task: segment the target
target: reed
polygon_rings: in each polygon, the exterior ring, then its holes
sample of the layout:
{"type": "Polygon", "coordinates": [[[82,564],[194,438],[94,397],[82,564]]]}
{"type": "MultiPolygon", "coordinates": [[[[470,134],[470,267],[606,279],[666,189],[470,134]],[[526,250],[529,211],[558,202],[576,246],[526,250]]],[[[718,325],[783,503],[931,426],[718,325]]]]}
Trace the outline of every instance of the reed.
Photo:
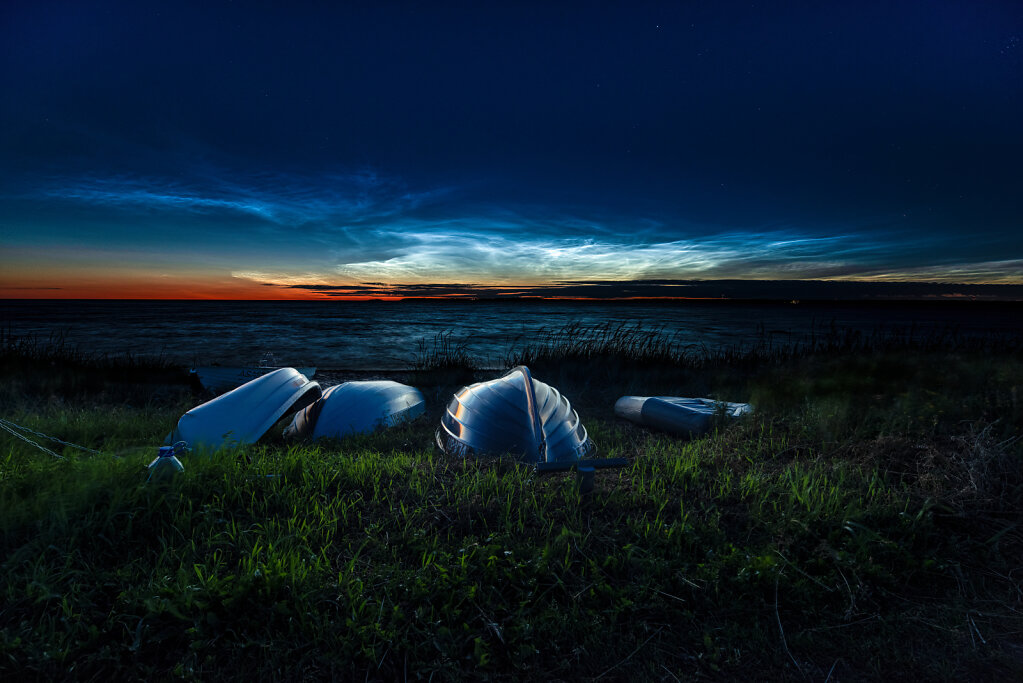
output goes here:
{"type": "Polygon", "coordinates": [[[697,368],[715,365],[749,366],[787,362],[793,359],[812,356],[865,354],[885,352],[1017,353],[1023,350],[1023,340],[1018,335],[989,333],[969,335],[955,327],[921,330],[911,326],[903,328],[879,326],[868,332],[838,326],[833,322],[816,326],[813,332],[801,338],[780,340],[761,326],[755,337],[742,344],[712,346],[685,342],[683,333],[637,323],[574,324],[543,330],[533,338],[516,340],[507,356],[507,365],[539,365],[577,361],[590,362],[602,360],[633,366],[653,365],[697,368]]]}
{"type": "Polygon", "coordinates": [[[161,354],[140,356],[128,352],[116,355],[90,353],[69,342],[61,332],[44,337],[14,334],[9,328],[0,328],[0,375],[5,380],[0,387],[0,405],[31,396],[59,400],[88,397],[102,401],[120,400],[142,405],[152,400],[178,401],[191,384],[187,369],[177,366],[161,354]]]}
{"type": "Polygon", "coordinates": [[[4,328],[0,327],[0,363],[31,363],[53,367],[58,365],[109,370],[147,372],[175,369],[175,365],[162,354],[138,356],[126,350],[123,354],[98,354],[87,352],[77,345],[69,342],[63,332],[52,333],[45,337],[15,334],[9,327],[4,328]]]}
{"type": "Polygon", "coordinates": [[[459,371],[465,370],[471,371],[486,364],[485,360],[473,356],[469,351],[464,341],[456,340],[451,332],[442,332],[428,341],[424,338],[417,340],[417,346],[408,367],[414,371],[452,370],[459,371]]]}

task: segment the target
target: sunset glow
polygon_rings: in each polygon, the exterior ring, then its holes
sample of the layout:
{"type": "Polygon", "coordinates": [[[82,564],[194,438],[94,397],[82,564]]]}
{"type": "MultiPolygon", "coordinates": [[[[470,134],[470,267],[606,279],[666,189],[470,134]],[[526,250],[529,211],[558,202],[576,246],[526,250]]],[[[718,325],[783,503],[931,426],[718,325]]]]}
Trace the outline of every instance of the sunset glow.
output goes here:
{"type": "Polygon", "coordinates": [[[0,79],[6,98],[0,113],[0,296],[12,298],[172,298],[313,299],[475,296],[484,291],[547,297],[565,282],[664,283],[664,291],[605,291],[602,297],[677,297],[669,283],[719,280],[1023,285],[1023,168],[1018,161],[1023,145],[1023,56],[1012,28],[1016,15],[993,6],[981,14],[959,5],[866,7],[836,16],[825,11],[781,12],[750,6],[734,13],[684,5],[613,7],[554,16],[541,8],[481,7],[469,11],[331,7],[298,24],[285,10],[185,6],[159,15],[143,6],[100,2],[46,10],[46,3],[22,3],[7,12],[0,33],[6,52],[0,79]],[[608,50],[609,35],[625,41],[629,50],[608,50]],[[363,26],[390,26],[381,36],[363,26]]]}

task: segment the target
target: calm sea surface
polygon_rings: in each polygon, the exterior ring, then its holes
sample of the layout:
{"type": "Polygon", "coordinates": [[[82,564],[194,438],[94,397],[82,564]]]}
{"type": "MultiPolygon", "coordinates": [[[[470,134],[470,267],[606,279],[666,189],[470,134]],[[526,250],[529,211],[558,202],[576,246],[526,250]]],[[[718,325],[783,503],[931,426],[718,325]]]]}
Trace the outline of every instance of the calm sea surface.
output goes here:
{"type": "Polygon", "coordinates": [[[0,324],[15,335],[58,336],[90,353],[144,356],[159,355],[181,364],[255,365],[270,350],[280,364],[355,369],[403,369],[412,361],[421,341],[430,346],[438,335],[447,334],[474,355],[499,364],[511,350],[538,338],[544,331],[576,324],[592,327],[609,324],[641,325],[698,347],[744,346],[768,339],[775,344],[796,343],[831,327],[865,331],[914,329],[918,334],[952,331],[962,334],[1023,335],[1023,316],[1018,306],[1010,308],[900,304],[874,307],[818,304],[784,304],[588,302],[269,302],[0,301],[0,324]]]}

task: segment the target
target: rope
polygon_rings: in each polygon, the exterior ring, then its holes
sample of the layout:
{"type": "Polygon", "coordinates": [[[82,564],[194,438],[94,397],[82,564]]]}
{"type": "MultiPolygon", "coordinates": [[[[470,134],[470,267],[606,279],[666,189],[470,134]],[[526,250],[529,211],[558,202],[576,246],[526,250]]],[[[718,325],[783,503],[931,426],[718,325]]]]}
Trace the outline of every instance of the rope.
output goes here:
{"type": "Polygon", "coordinates": [[[84,447],[70,442],[64,441],[60,439],[26,427],[18,425],[8,420],[0,418],[0,422],[10,428],[17,429],[21,431],[30,433],[34,435],[63,445],[94,454],[100,454],[100,451],[84,447]]]}
{"type": "Polygon", "coordinates": [[[61,459],[65,459],[63,457],[33,441],[15,430],[26,432],[62,445],[80,450],[86,452],[99,455],[100,451],[88,448],[50,436],[32,429],[25,427],[4,419],[0,417],[0,427],[6,431],[22,440],[35,446],[41,450],[61,459]]]}
{"type": "Polygon", "coordinates": [[[64,456],[58,454],[23,435],[15,431],[9,427],[7,421],[0,419],[0,428],[21,440],[58,459],[65,460],[64,456]]]}

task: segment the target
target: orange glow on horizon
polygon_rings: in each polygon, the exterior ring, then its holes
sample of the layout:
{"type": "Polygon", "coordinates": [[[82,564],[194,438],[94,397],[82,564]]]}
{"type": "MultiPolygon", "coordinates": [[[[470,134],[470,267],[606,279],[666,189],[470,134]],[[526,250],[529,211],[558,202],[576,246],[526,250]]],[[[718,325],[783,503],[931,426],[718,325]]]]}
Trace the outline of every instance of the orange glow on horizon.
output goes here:
{"type": "Polygon", "coordinates": [[[613,297],[585,297],[524,295],[518,298],[532,298],[544,300],[598,301],[633,301],[654,300],[658,301],[673,300],[726,300],[731,297],[694,297],[672,296],[635,296],[613,297]]]}
{"type": "Polygon", "coordinates": [[[159,278],[141,277],[134,273],[112,273],[83,271],[48,277],[46,273],[18,272],[0,274],[0,298],[15,299],[127,299],[150,300],[247,300],[318,299],[322,297],[312,292],[302,292],[263,286],[258,283],[227,276],[208,276],[193,274],[176,274],[159,278]]]}
{"type": "Polygon", "coordinates": [[[552,296],[521,294],[513,296],[481,296],[470,294],[396,296],[392,295],[333,295],[321,292],[305,292],[290,290],[284,295],[268,296],[267,288],[260,287],[257,291],[239,290],[216,292],[202,286],[191,288],[174,289],[155,287],[106,288],[102,287],[42,288],[8,287],[0,284],[0,299],[29,300],[169,300],[222,301],[240,300],[253,301],[372,301],[395,302],[406,300],[488,301],[521,299],[543,301],[670,301],[724,300],[728,297],[633,296],[621,297],[552,296]]]}
{"type": "Polygon", "coordinates": [[[162,286],[147,283],[109,286],[102,284],[85,284],[78,286],[64,286],[59,288],[12,286],[0,283],[0,298],[13,299],[122,300],[318,300],[326,298],[313,293],[303,296],[288,292],[286,296],[274,295],[273,289],[262,287],[251,288],[212,286],[206,283],[180,284],[162,286]]]}
{"type": "Polygon", "coordinates": [[[531,293],[535,290],[558,286],[539,283],[509,285],[476,283],[480,292],[467,291],[444,294],[429,293],[415,294],[415,285],[394,285],[394,293],[388,293],[389,285],[374,287],[367,292],[360,292],[356,284],[351,289],[341,284],[334,289],[319,290],[265,283],[227,273],[206,273],[198,270],[171,272],[165,271],[156,276],[140,267],[112,269],[92,264],[59,270],[44,265],[23,262],[0,275],[0,299],[122,300],[207,300],[386,301],[391,302],[412,299],[459,301],[524,299],[558,301],[634,301],[709,300],[713,297],[657,296],[577,296],[531,293]]]}

